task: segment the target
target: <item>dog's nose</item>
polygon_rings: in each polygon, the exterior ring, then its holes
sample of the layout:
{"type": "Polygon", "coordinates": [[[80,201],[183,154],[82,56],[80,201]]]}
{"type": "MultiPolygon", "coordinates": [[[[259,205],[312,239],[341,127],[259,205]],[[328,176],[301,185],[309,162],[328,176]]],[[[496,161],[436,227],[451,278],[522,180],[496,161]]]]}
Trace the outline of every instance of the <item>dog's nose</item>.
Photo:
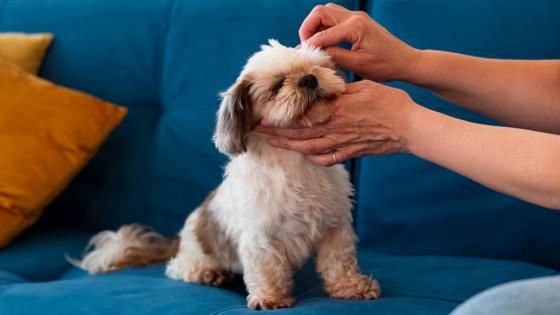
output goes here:
{"type": "Polygon", "coordinates": [[[298,85],[303,88],[311,89],[315,89],[317,87],[318,83],[317,79],[314,75],[308,74],[310,75],[305,75],[305,76],[301,78],[298,85]]]}

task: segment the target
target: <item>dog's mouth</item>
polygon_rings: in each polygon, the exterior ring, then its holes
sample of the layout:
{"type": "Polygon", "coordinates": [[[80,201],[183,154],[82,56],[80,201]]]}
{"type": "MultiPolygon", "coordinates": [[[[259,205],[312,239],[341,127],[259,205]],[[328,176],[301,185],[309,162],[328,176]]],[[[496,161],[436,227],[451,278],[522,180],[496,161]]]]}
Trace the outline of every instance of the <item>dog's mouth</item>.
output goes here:
{"type": "Polygon", "coordinates": [[[302,103],[304,108],[304,110],[302,114],[308,110],[313,106],[318,103],[322,101],[331,101],[335,99],[337,95],[333,92],[329,92],[324,90],[320,88],[316,89],[318,90],[309,91],[302,93],[304,94],[302,103]]]}
{"type": "Polygon", "coordinates": [[[267,110],[265,110],[264,115],[257,123],[258,124],[275,127],[289,127],[298,126],[301,119],[307,115],[315,105],[326,102],[331,101],[336,98],[337,93],[333,91],[329,91],[321,87],[317,87],[313,89],[297,89],[293,91],[289,98],[285,99],[280,103],[274,104],[267,110]]]}

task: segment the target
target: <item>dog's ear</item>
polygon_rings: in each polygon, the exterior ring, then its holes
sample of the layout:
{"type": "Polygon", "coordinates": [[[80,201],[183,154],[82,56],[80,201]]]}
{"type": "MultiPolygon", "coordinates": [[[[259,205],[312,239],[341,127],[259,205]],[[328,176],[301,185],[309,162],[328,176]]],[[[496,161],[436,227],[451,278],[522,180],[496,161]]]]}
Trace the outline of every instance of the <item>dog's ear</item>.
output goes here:
{"type": "Polygon", "coordinates": [[[247,151],[246,144],[246,136],[252,127],[253,123],[251,98],[250,93],[251,84],[249,80],[245,79],[240,79],[225,92],[221,94],[222,100],[217,116],[216,128],[213,137],[214,142],[219,151],[231,156],[235,156],[243,153],[247,151]]]}

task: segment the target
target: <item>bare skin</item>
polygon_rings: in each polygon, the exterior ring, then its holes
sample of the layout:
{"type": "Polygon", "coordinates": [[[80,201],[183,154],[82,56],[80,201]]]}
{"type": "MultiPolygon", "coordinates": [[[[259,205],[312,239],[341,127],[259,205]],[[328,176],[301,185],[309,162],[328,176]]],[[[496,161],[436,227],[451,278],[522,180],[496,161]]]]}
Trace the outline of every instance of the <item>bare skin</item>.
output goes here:
{"type": "Polygon", "coordinates": [[[410,153],[459,173],[493,189],[551,209],[560,209],[560,60],[531,61],[486,59],[439,51],[417,50],[398,39],[364,13],[349,11],[337,5],[316,6],[300,27],[301,40],[328,50],[337,64],[369,80],[348,84],[346,94],[341,95],[330,104],[333,114],[327,123],[315,123],[311,128],[273,128],[259,125],[255,130],[271,135],[269,142],[275,146],[304,153],[311,162],[325,166],[363,155],[379,155],[395,153],[410,153]],[[427,88],[446,100],[505,123],[512,127],[499,127],[471,123],[435,112],[416,103],[403,91],[373,82],[399,80],[427,88]],[[347,50],[334,46],[343,41],[352,43],[352,50],[347,50]],[[335,162],[332,152],[337,152],[335,162]]]}

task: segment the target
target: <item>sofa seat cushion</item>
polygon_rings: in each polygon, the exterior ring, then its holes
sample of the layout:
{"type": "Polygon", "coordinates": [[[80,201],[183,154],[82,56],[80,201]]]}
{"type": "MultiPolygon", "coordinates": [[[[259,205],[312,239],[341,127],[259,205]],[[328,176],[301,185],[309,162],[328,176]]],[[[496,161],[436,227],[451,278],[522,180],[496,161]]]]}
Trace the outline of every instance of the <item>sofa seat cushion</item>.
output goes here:
{"type": "MultiPolygon", "coordinates": [[[[386,314],[442,315],[447,314],[460,303],[481,290],[508,281],[556,274],[555,270],[520,262],[458,257],[428,256],[385,256],[366,249],[360,249],[359,260],[364,273],[373,275],[380,281],[384,296],[378,301],[349,301],[329,299],[323,294],[321,284],[314,271],[312,264],[308,264],[297,274],[295,293],[298,302],[294,308],[278,311],[276,313],[301,314],[386,314]]],[[[240,277],[231,288],[224,289],[186,283],[164,278],[164,264],[145,268],[132,268],[109,274],[91,276],[81,270],[72,267],[62,274],[57,281],[38,283],[27,283],[0,285],[0,314],[35,314],[40,312],[62,314],[238,314],[253,314],[245,306],[245,292],[240,277]]]]}
{"type": "Polygon", "coordinates": [[[22,283],[26,282],[24,279],[12,273],[6,271],[0,270],[0,285],[12,284],[17,283],[22,283]]]}
{"type": "Polygon", "coordinates": [[[0,285],[9,280],[15,281],[19,279],[32,282],[39,281],[48,281],[56,279],[69,268],[70,265],[65,258],[65,255],[79,257],[91,235],[83,232],[71,231],[39,231],[35,229],[24,234],[11,244],[7,248],[0,250],[0,285]]]}

